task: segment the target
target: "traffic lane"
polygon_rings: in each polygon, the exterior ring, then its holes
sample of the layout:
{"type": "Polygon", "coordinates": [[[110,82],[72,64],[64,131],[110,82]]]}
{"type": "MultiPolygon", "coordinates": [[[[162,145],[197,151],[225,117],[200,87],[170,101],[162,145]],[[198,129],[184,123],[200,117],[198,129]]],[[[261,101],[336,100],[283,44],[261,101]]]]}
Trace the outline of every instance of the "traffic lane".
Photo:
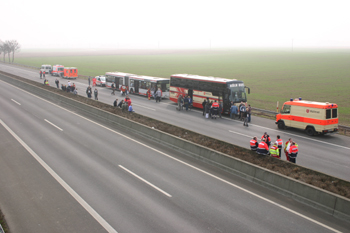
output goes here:
{"type": "MultiPolygon", "coordinates": [[[[83,127],[85,129],[89,127],[83,127]]],[[[188,186],[194,186],[192,184],[188,186]]],[[[182,200],[185,198],[180,198],[182,200]]],[[[93,195],[96,196],[100,196],[98,195],[93,195]]],[[[219,190],[217,189],[215,188],[215,190],[219,190]]],[[[199,218],[202,219],[202,218],[203,217],[199,218]]],[[[70,170],[72,169],[67,169],[70,170]]],[[[86,169],[89,170],[91,169],[86,169]]],[[[175,169],[178,170],[180,169],[175,169]]],[[[176,175],[171,175],[174,176],[176,175]]],[[[202,185],[205,186],[207,185],[202,185]]],[[[130,192],[133,193],[135,192],[130,192]]],[[[85,167],[84,165],[83,167],[85,167]]],[[[93,188],[92,190],[94,190],[93,188]]],[[[122,190],[124,190],[123,188],[122,190]]],[[[207,202],[206,200],[205,202],[207,202]]],[[[152,206],[154,206],[153,204],[152,206]]],[[[95,130],[94,129],[94,131],[95,131],[95,130]]],[[[147,152],[146,153],[147,155],[147,152]]],[[[133,153],[132,152],[132,154],[133,154],[133,153]]],[[[70,162],[70,164],[71,164],[71,163],[70,162]]],[[[148,170],[148,169],[147,168],[147,170],[148,170]]],[[[90,180],[90,179],[89,178],[89,180],[90,180]]],[[[94,183],[95,183],[95,182],[94,181],[94,183]]],[[[197,183],[197,182],[196,181],[196,183],[197,183]]],[[[210,181],[210,183],[211,183],[211,182],[210,181]]],[[[209,186],[209,185],[208,184],[208,186],[209,186]]],[[[185,188],[185,190],[186,190],[186,189],[185,188]]],[[[130,194],[129,195],[130,197],[130,194]]],[[[152,195],[153,195],[153,194],[152,193],[152,195]]],[[[139,205],[138,204],[138,206],[139,206],[139,205]]],[[[176,225],[177,225],[177,224],[176,223],[176,225]]]]}
{"type": "Polygon", "coordinates": [[[1,206],[2,211],[6,217],[7,223],[12,232],[34,232],[38,233],[55,232],[106,232],[86,211],[86,210],[73,199],[61,185],[52,178],[42,166],[38,164],[35,160],[15,139],[1,124],[0,127],[0,138],[1,158],[0,169],[1,173],[0,180],[1,190],[0,188],[1,206]]]}
{"type": "MultiPolygon", "coordinates": [[[[133,102],[141,102],[137,104],[140,108],[136,108],[139,113],[150,116],[154,118],[187,128],[232,143],[248,148],[249,148],[249,141],[253,135],[257,135],[262,134],[266,127],[254,124],[250,124],[249,130],[244,127],[233,128],[227,132],[227,125],[229,125],[233,122],[236,126],[242,123],[238,121],[234,121],[224,118],[227,122],[215,121],[215,125],[210,119],[204,119],[203,124],[193,127],[193,122],[198,120],[198,116],[192,112],[185,115],[181,112],[175,111],[177,113],[173,114],[176,105],[163,102],[151,104],[146,98],[138,96],[132,96],[133,102]],[[237,135],[231,140],[233,134],[237,135]],[[145,106],[145,105],[153,107],[151,108],[145,106]],[[201,126],[205,124],[205,128],[201,126]],[[203,130],[207,129],[204,133],[203,130]],[[213,130],[213,125],[215,129],[213,130]]],[[[283,139],[293,136],[293,139],[297,141],[300,147],[300,154],[308,155],[313,154],[318,154],[319,159],[315,161],[313,158],[307,158],[304,160],[299,155],[298,163],[304,166],[306,166],[347,180],[348,174],[344,169],[349,166],[348,153],[346,148],[342,151],[337,152],[338,159],[329,156],[325,151],[334,147],[325,141],[327,145],[304,147],[303,142],[310,140],[319,143],[319,139],[307,138],[303,135],[297,135],[303,132],[297,131],[292,134],[286,134],[286,131],[272,130],[272,131],[280,134],[283,139]],[[334,172],[333,169],[335,163],[341,169],[334,172]],[[324,165],[331,159],[327,166],[324,165]],[[304,149],[307,149],[304,154],[304,149]]],[[[122,96],[110,96],[110,89],[102,89],[99,94],[100,102],[110,98],[111,105],[116,97],[122,100],[122,96]]],[[[265,119],[257,118],[258,119],[267,122],[272,122],[265,119]]],[[[341,137],[341,139],[349,139],[346,137],[341,137]]],[[[347,140],[343,140],[343,144],[345,144],[347,140]]],[[[194,113],[201,114],[197,111],[194,111],[194,113]]],[[[81,85],[86,85],[88,84],[81,83],[81,85]]],[[[271,136],[273,141],[274,141],[273,136],[271,136]]]]}

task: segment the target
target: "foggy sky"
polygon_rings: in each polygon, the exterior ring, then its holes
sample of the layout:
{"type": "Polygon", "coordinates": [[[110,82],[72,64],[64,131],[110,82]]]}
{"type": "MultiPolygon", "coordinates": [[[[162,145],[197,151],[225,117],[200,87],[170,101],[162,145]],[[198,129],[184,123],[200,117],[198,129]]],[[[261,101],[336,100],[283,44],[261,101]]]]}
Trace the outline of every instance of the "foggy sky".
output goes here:
{"type": "Polygon", "coordinates": [[[318,48],[350,48],[350,18],[348,12],[348,1],[342,0],[325,1],[303,0],[282,1],[262,0],[231,1],[181,0],[172,1],[162,0],[143,0],[87,1],[63,0],[59,1],[27,0],[1,1],[1,9],[0,40],[17,39],[23,48],[152,48],[204,48],[243,47],[277,47],[286,48],[290,47],[301,48],[305,47],[318,48]]]}

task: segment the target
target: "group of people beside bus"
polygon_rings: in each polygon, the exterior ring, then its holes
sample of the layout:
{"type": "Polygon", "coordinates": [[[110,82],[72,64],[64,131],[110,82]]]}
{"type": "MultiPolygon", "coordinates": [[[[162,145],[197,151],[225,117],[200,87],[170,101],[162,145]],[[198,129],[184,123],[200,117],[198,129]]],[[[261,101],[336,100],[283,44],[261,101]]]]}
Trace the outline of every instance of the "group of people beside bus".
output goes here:
{"type": "MultiPolygon", "coordinates": [[[[276,140],[271,147],[271,139],[269,135],[265,132],[260,139],[261,141],[259,144],[256,136],[254,137],[250,140],[250,147],[252,151],[256,151],[258,154],[265,155],[270,155],[273,157],[280,159],[281,157],[283,145],[283,141],[280,137],[280,135],[277,135],[276,140]]],[[[289,139],[284,145],[284,151],[286,158],[287,161],[294,163],[296,163],[296,158],[298,154],[298,144],[290,138],[289,139]]]]}
{"type": "Polygon", "coordinates": [[[187,94],[183,96],[181,93],[178,98],[178,105],[177,110],[179,111],[183,110],[184,107],[187,112],[190,108],[191,111],[193,105],[192,104],[192,100],[191,96],[187,95],[187,94]]]}
{"type": "Polygon", "coordinates": [[[239,120],[243,120],[244,122],[243,126],[248,126],[248,122],[249,124],[251,121],[251,106],[247,103],[241,102],[238,107],[232,101],[231,103],[230,114],[230,118],[233,119],[237,118],[237,116],[239,120]]]}
{"type": "Polygon", "coordinates": [[[203,112],[203,116],[205,116],[205,118],[210,118],[215,119],[218,117],[222,118],[222,106],[221,102],[217,102],[217,100],[211,101],[210,102],[209,98],[207,98],[202,102],[203,112]]]}

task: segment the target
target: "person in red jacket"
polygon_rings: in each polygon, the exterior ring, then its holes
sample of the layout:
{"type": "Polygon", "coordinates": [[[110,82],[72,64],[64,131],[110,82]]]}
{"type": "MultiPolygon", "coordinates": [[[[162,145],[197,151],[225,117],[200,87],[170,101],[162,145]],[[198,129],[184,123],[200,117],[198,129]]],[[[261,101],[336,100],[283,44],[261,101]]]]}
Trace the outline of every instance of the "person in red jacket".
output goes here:
{"type": "Polygon", "coordinates": [[[259,154],[268,155],[269,153],[269,148],[267,144],[263,138],[263,142],[262,140],[258,145],[257,152],[259,154]]]}
{"type": "Polygon", "coordinates": [[[211,107],[213,111],[212,118],[212,119],[215,118],[216,120],[218,113],[219,105],[216,100],[215,100],[211,107]]]}
{"type": "Polygon", "coordinates": [[[257,137],[253,137],[252,141],[251,139],[250,142],[250,147],[252,151],[256,151],[258,147],[257,137]]]}
{"type": "Polygon", "coordinates": [[[294,142],[293,141],[291,147],[290,145],[289,154],[289,161],[293,163],[296,163],[296,158],[298,154],[298,147],[296,143],[294,142]]]}

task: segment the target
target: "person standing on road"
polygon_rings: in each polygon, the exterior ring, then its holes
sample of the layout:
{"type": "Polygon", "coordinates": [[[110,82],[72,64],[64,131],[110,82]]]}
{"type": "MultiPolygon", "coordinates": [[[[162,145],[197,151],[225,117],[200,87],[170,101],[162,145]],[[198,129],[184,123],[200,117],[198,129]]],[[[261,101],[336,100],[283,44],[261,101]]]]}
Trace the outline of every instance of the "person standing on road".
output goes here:
{"type": "Polygon", "coordinates": [[[111,85],[112,91],[111,95],[115,95],[115,86],[113,82],[111,85]]]}
{"type": "Polygon", "coordinates": [[[89,75],[88,80],[88,84],[90,87],[91,78],[89,75]]]}
{"type": "Polygon", "coordinates": [[[152,90],[148,89],[146,94],[148,99],[149,101],[151,97],[151,91],[152,90]]]}
{"type": "Polygon", "coordinates": [[[45,71],[43,71],[43,77],[45,80],[45,71]]]}
{"type": "Polygon", "coordinates": [[[276,141],[272,147],[271,147],[269,151],[271,156],[276,158],[280,158],[279,154],[279,150],[276,141]]]}
{"type": "Polygon", "coordinates": [[[292,142],[289,151],[289,161],[293,163],[296,163],[296,158],[298,154],[298,145],[294,142],[292,142]]]}
{"type": "Polygon", "coordinates": [[[250,147],[252,151],[256,151],[258,147],[257,137],[256,136],[251,140],[250,141],[250,147]]]}
{"type": "Polygon", "coordinates": [[[58,89],[59,87],[59,80],[56,78],[55,82],[57,87],[58,89]]]}
{"type": "Polygon", "coordinates": [[[87,97],[90,98],[91,98],[92,94],[92,90],[90,86],[89,85],[86,91],[87,97]]]}
{"type": "Polygon", "coordinates": [[[40,75],[40,79],[42,79],[42,73],[41,69],[39,73],[40,75]]]}
{"type": "Polygon", "coordinates": [[[95,100],[98,100],[98,92],[97,88],[95,88],[94,93],[95,100]]]}
{"type": "Polygon", "coordinates": [[[242,112],[241,108],[245,105],[244,104],[242,100],[241,103],[238,108],[239,112],[239,120],[243,119],[242,118],[242,114],[241,110],[242,112]]]}
{"type": "Polygon", "coordinates": [[[183,101],[182,94],[180,94],[177,101],[178,105],[178,109],[177,107],[178,111],[180,111],[182,110],[182,103],[183,101]]]}
{"type": "Polygon", "coordinates": [[[279,151],[279,156],[281,159],[281,153],[283,145],[283,141],[284,140],[280,139],[280,135],[277,135],[277,138],[276,143],[278,147],[279,151]]]}
{"type": "Polygon", "coordinates": [[[286,156],[286,160],[289,161],[289,150],[292,142],[292,138],[288,138],[290,139],[285,143],[284,151],[286,156]]]}
{"type": "Polygon", "coordinates": [[[251,107],[249,104],[247,108],[247,115],[249,124],[251,121],[251,107]]]}
{"type": "Polygon", "coordinates": [[[203,113],[203,117],[205,114],[206,100],[207,99],[204,99],[203,103],[202,101],[203,113]]]}
{"type": "Polygon", "coordinates": [[[235,119],[238,114],[238,109],[236,105],[234,104],[233,104],[230,109],[230,117],[231,119],[235,119]]]}
{"type": "Polygon", "coordinates": [[[188,97],[185,95],[184,100],[183,99],[184,106],[186,110],[187,111],[188,111],[189,103],[188,97]]]}
{"type": "Polygon", "coordinates": [[[162,93],[160,89],[159,87],[156,93],[156,102],[160,102],[161,100],[162,93]]]}
{"type": "Polygon", "coordinates": [[[212,111],[212,117],[210,118],[214,119],[214,118],[216,119],[218,115],[219,103],[218,105],[217,100],[215,100],[211,107],[212,111]]]}

